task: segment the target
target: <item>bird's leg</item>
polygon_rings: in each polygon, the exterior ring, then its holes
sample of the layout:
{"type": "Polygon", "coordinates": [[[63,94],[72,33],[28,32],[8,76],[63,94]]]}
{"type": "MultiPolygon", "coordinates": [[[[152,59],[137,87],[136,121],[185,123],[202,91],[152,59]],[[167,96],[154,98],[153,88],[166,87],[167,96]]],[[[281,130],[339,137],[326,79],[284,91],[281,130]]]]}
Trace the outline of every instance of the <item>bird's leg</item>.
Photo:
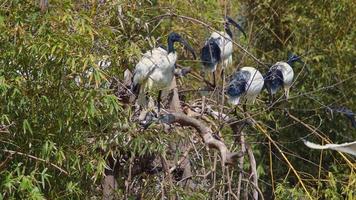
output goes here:
{"type": "Polygon", "coordinates": [[[202,71],[200,75],[203,77],[203,81],[207,84],[207,87],[212,88],[214,88],[212,84],[206,79],[205,72],[202,71]]]}
{"type": "Polygon", "coordinates": [[[203,115],[205,110],[205,106],[206,98],[205,96],[202,96],[202,100],[201,109],[201,118],[203,115]]]}
{"type": "Polygon", "coordinates": [[[235,106],[234,110],[236,117],[237,115],[237,106],[235,106]]]}
{"type": "Polygon", "coordinates": [[[157,106],[158,110],[157,117],[161,116],[160,115],[161,104],[161,100],[162,90],[159,90],[157,100],[157,106]]]}
{"type": "Polygon", "coordinates": [[[224,75],[224,68],[222,68],[220,76],[221,76],[221,79],[223,79],[224,75]]]}
{"type": "Polygon", "coordinates": [[[288,102],[289,96],[289,92],[290,88],[285,88],[285,93],[286,99],[288,102]]]}
{"type": "Polygon", "coordinates": [[[247,112],[247,101],[246,99],[243,105],[243,111],[244,113],[247,112]]]}
{"type": "Polygon", "coordinates": [[[271,93],[270,94],[270,100],[269,105],[271,106],[273,104],[275,95],[271,93]]]}
{"type": "Polygon", "coordinates": [[[216,74],[214,70],[213,75],[213,88],[217,87],[216,86],[216,74]]]}
{"type": "Polygon", "coordinates": [[[243,111],[246,112],[247,110],[247,105],[245,104],[243,104],[243,111]]]}

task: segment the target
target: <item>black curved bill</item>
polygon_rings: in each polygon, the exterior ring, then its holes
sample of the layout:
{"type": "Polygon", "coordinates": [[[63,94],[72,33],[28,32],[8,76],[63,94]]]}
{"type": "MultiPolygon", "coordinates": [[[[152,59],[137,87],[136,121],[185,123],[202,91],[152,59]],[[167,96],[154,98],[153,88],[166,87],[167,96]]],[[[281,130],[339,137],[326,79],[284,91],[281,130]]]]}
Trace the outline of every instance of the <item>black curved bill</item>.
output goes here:
{"type": "Polygon", "coordinates": [[[195,61],[196,58],[196,55],[194,49],[190,46],[188,42],[182,38],[180,38],[179,41],[184,47],[185,45],[185,48],[191,52],[195,61]]]}
{"type": "Polygon", "coordinates": [[[287,63],[290,63],[299,62],[304,65],[305,63],[302,61],[301,56],[298,56],[290,52],[288,52],[288,58],[287,63]]]}
{"type": "Polygon", "coordinates": [[[227,17],[227,22],[230,24],[234,25],[238,30],[242,32],[245,38],[247,37],[247,36],[244,30],[238,23],[234,21],[231,17],[227,16],[226,19],[227,17]]]}

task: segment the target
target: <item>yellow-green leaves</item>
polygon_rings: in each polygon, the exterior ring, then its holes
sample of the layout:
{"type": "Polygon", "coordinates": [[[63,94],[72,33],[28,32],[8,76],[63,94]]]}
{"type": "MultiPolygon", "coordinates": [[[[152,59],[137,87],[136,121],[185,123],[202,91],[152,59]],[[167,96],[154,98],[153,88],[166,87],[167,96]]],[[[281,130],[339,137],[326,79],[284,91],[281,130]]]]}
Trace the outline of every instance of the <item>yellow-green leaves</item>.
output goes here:
{"type": "Polygon", "coordinates": [[[23,122],[23,130],[24,134],[28,133],[32,134],[33,132],[29,122],[26,118],[23,122]]]}

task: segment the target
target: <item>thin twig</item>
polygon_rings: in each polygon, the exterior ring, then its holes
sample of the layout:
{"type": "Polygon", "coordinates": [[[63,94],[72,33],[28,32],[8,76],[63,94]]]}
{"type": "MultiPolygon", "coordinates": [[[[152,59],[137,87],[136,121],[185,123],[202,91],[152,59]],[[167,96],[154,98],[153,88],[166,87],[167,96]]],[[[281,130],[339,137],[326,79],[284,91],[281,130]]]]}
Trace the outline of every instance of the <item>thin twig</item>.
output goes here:
{"type": "Polygon", "coordinates": [[[57,169],[61,172],[65,174],[65,175],[69,175],[69,173],[63,169],[58,166],[58,165],[51,163],[48,161],[41,158],[36,157],[32,155],[27,154],[16,151],[10,150],[1,150],[7,153],[9,153],[13,155],[20,155],[28,157],[32,159],[46,163],[57,169]]]}
{"type": "MultiPolygon", "coordinates": [[[[280,154],[281,154],[283,158],[287,163],[293,172],[296,176],[299,182],[306,193],[309,199],[314,199],[311,196],[304,183],[297,171],[294,167],[290,162],[288,158],[287,158],[283,152],[276,143],[267,132],[258,122],[251,118],[254,122],[255,126],[267,137],[276,148],[280,154]]],[[[248,112],[247,114],[249,115],[248,112]]]]}
{"type": "MultiPolygon", "coordinates": [[[[202,21],[195,18],[190,17],[182,15],[175,14],[175,13],[170,12],[165,14],[157,16],[148,21],[147,23],[150,23],[154,21],[162,19],[162,18],[175,17],[179,18],[200,24],[209,29],[218,33],[219,31],[214,28],[210,25],[202,21]]],[[[240,49],[248,55],[254,60],[258,63],[263,66],[268,67],[251,53],[239,44],[234,41],[231,42],[234,44],[240,49]]],[[[223,37],[225,36],[220,35],[223,37]]]]}
{"type": "Polygon", "coordinates": [[[257,171],[256,162],[251,146],[246,144],[246,148],[250,162],[250,166],[253,180],[253,184],[255,185],[255,191],[254,189],[253,194],[254,200],[258,200],[258,176],[257,171]]]}

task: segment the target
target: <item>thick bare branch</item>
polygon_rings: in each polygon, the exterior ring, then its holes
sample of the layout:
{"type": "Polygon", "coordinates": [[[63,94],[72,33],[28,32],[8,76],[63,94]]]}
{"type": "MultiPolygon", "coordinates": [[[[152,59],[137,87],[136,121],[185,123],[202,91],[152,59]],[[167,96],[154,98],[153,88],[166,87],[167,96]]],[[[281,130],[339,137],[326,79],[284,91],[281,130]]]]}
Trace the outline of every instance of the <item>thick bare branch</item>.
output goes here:
{"type": "Polygon", "coordinates": [[[215,138],[211,129],[207,127],[204,123],[198,120],[188,116],[182,113],[171,113],[166,115],[167,119],[167,123],[178,123],[184,126],[189,126],[193,127],[198,131],[200,136],[203,140],[205,144],[209,147],[219,150],[223,164],[233,164],[236,158],[240,157],[242,153],[230,152],[228,149],[225,144],[221,141],[215,138]]]}
{"type": "Polygon", "coordinates": [[[258,200],[258,176],[257,171],[256,162],[251,146],[246,144],[246,148],[248,155],[250,163],[250,166],[252,175],[253,183],[255,186],[254,190],[253,191],[253,199],[258,200]]]}

